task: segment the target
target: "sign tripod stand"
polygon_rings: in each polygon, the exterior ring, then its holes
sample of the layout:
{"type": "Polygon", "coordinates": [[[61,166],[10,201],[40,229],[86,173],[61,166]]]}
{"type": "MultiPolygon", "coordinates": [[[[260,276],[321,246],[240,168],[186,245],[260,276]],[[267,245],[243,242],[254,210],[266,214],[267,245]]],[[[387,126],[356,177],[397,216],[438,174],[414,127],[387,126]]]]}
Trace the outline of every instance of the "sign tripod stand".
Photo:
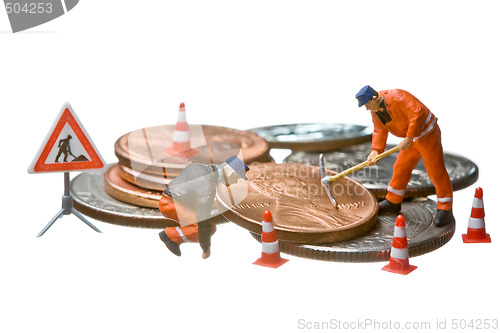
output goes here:
{"type": "Polygon", "coordinates": [[[52,219],[38,235],[37,237],[41,237],[57,220],[65,215],[74,215],[97,232],[101,233],[101,231],[88,221],[83,215],[73,208],[73,197],[70,192],[70,171],[85,171],[91,169],[99,169],[104,168],[105,164],[97,149],[69,103],[65,103],[62,108],[52,127],[28,169],[28,173],[55,172],[64,172],[64,193],[62,197],[62,208],[52,219]],[[67,160],[70,155],[74,158],[70,161],[67,160]],[[63,161],[58,160],[63,155],[63,161]]]}
{"type": "Polygon", "coordinates": [[[37,237],[41,237],[58,219],[63,217],[63,215],[69,215],[73,214],[81,220],[86,224],[97,232],[102,233],[99,229],[87,220],[83,215],[73,208],[73,197],[70,192],[70,172],[64,172],[64,193],[62,197],[62,208],[52,219],[44,228],[38,235],[37,237]]]}

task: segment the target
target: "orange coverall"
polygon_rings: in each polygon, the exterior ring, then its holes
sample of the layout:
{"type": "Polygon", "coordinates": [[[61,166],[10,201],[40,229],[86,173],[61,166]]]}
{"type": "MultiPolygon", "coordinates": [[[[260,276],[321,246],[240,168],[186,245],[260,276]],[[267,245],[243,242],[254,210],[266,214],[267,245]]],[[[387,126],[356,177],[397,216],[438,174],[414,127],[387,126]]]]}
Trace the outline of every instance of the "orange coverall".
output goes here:
{"type": "MultiPolygon", "coordinates": [[[[180,245],[185,242],[199,242],[200,234],[200,228],[205,229],[210,228],[210,234],[213,235],[216,230],[216,226],[211,220],[196,223],[185,226],[170,227],[166,227],[164,230],[167,235],[171,240],[180,245]]],[[[170,196],[162,195],[162,196],[159,202],[159,209],[162,215],[169,219],[179,222],[176,208],[173,200],[170,196]]],[[[203,247],[204,244],[199,244],[203,247]]],[[[202,249],[206,252],[207,249],[202,249]]]]}
{"type": "Polygon", "coordinates": [[[426,106],[410,93],[399,89],[379,91],[379,93],[384,99],[385,106],[387,111],[385,115],[380,112],[371,111],[374,128],[374,133],[372,139],[372,150],[382,153],[385,149],[388,132],[400,138],[412,137],[413,141],[410,147],[399,153],[393,168],[393,175],[389,185],[386,199],[393,203],[402,203],[406,187],[411,177],[411,172],[422,157],[428,175],[436,190],[438,201],[437,208],[443,210],[450,210],[452,206],[453,191],[449,176],[446,170],[445,166],[441,141],[441,132],[437,123],[437,119],[426,106]]]}

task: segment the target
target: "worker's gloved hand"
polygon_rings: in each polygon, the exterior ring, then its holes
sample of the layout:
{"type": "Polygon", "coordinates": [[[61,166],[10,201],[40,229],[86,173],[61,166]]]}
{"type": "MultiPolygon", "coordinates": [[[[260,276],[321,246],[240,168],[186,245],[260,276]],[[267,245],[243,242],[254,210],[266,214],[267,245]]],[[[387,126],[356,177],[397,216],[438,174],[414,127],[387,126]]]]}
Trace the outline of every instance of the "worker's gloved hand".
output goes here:
{"type": "Polygon", "coordinates": [[[400,142],[398,146],[399,146],[400,150],[402,151],[410,147],[412,143],[413,139],[412,137],[406,137],[400,142]]]}
{"type": "Polygon", "coordinates": [[[367,164],[368,166],[372,166],[376,164],[378,161],[374,159],[379,155],[377,151],[373,150],[372,151],[368,157],[367,158],[367,164]]]}

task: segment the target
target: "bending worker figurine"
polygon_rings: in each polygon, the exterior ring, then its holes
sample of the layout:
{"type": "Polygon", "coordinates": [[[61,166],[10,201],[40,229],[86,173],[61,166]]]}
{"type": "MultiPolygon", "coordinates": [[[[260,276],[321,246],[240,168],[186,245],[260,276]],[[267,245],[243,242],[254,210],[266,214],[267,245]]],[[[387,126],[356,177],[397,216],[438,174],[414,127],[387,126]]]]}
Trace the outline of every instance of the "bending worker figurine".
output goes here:
{"type": "Polygon", "coordinates": [[[379,213],[396,213],[400,211],[406,187],[411,177],[411,173],[421,158],[422,158],[429,177],[435,187],[438,200],[437,213],[434,219],[434,225],[438,227],[443,226],[455,221],[452,211],[453,192],[451,182],[445,166],[441,141],[441,132],[437,123],[437,119],[427,107],[409,92],[399,89],[385,90],[378,92],[368,85],[360,90],[356,95],[359,107],[364,105],[371,113],[374,126],[374,131],[372,141],[372,151],[367,159],[369,165],[374,165],[376,156],[384,151],[389,132],[398,137],[404,138],[399,144],[400,150],[394,165],[392,178],[388,187],[387,197],[379,205],[379,213]]]}
{"type": "Polygon", "coordinates": [[[178,227],[168,227],[159,234],[160,238],[171,252],[178,256],[181,254],[179,245],[185,242],[199,242],[203,252],[202,257],[206,260],[210,255],[211,237],[216,229],[215,225],[212,221],[212,211],[214,207],[214,199],[217,187],[221,182],[227,186],[237,183],[240,178],[247,180],[246,173],[250,168],[236,156],[232,156],[220,165],[207,165],[196,163],[188,165],[176,178],[171,181],[163,193],[159,203],[159,208],[162,215],[179,223],[178,227]]]}

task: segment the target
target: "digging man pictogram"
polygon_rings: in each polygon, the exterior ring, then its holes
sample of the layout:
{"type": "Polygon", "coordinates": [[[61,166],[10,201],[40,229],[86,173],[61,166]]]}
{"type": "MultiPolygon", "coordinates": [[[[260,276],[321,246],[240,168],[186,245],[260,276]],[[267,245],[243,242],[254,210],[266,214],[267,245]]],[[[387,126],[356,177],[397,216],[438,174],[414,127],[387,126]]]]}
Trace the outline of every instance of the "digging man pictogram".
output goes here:
{"type": "Polygon", "coordinates": [[[57,163],[61,154],[64,154],[64,157],[63,162],[67,162],[67,158],[69,154],[75,158],[77,157],[71,152],[70,141],[72,138],[71,134],[65,139],[61,139],[59,142],[58,146],[59,150],[55,160],[56,164],[57,163]]]}

